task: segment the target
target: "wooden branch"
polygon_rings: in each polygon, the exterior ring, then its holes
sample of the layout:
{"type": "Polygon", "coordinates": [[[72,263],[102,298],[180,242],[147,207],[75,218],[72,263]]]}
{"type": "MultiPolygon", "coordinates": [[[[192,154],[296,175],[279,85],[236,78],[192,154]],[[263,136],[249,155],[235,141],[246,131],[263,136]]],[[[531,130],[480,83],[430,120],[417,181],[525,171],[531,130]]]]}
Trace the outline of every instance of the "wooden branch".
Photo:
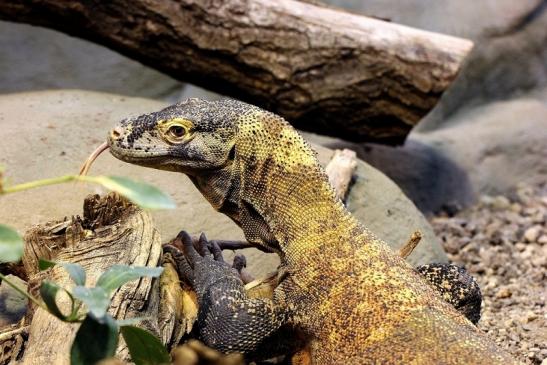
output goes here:
{"type": "Polygon", "coordinates": [[[413,233],[405,245],[400,248],[398,252],[399,256],[405,259],[410,255],[417,246],[423,237],[421,232],[418,230],[414,232],[413,233]]]}
{"type": "Polygon", "coordinates": [[[361,141],[370,140],[392,143],[402,142],[408,132],[432,107],[457,74],[463,59],[472,47],[472,41],[415,29],[294,0],[199,0],[121,0],[99,1],[71,0],[2,0],[0,4],[0,19],[46,26],[102,44],[176,78],[259,105],[282,115],[299,128],[361,141]]]}
{"type": "Polygon", "coordinates": [[[338,198],[345,202],[354,173],[357,166],[357,159],[355,151],[348,149],[344,149],[342,150],[335,150],[331,159],[325,168],[325,171],[328,176],[329,181],[335,190],[338,198]]]}
{"type": "MultiPolygon", "coordinates": [[[[45,272],[39,272],[30,264],[36,262],[35,254],[44,252],[41,246],[47,246],[50,251],[48,258],[59,261],[78,263],[86,269],[87,285],[93,285],[101,273],[114,264],[156,267],[161,253],[161,246],[159,234],[152,224],[151,216],[113,193],[102,199],[95,195],[85,200],[84,219],[73,219],[61,222],[52,222],[32,228],[25,236],[25,243],[30,249],[26,250],[23,259],[29,275],[31,287],[45,277],[58,283],[60,286],[70,288],[73,284],[64,269],[56,267],[45,272]]],[[[64,323],[38,307],[33,315],[29,330],[29,338],[22,361],[26,364],[68,364],[71,345],[77,329],[77,325],[64,323]]],[[[158,309],[158,295],[157,284],[153,287],[151,278],[144,278],[126,283],[114,294],[109,312],[117,319],[136,317],[150,317],[156,321],[158,309]],[[151,296],[157,299],[150,300],[151,296]]],[[[124,345],[119,345],[118,354],[122,359],[128,359],[128,353],[124,345]]],[[[58,298],[57,303],[66,310],[69,303],[68,298],[58,298]]],[[[149,321],[145,326],[158,332],[156,323],[149,321]]]]}

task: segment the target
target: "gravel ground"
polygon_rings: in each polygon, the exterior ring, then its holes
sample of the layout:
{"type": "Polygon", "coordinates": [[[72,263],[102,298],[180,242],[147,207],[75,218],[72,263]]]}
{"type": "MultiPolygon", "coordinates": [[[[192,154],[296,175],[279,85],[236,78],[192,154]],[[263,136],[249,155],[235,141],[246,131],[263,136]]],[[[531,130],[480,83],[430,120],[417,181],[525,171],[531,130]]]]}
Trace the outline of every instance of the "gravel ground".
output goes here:
{"type": "Polygon", "coordinates": [[[482,317],[478,326],[500,345],[527,364],[538,364],[547,365],[547,314],[545,308],[547,293],[547,185],[537,187],[518,187],[510,196],[482,197],[477,205],[452,217],[443,216],[432,218],[432,224],[436,232],[442,240],[450,259],[455,263],[466,267],[479,283],[484,297],[482,317]]]}

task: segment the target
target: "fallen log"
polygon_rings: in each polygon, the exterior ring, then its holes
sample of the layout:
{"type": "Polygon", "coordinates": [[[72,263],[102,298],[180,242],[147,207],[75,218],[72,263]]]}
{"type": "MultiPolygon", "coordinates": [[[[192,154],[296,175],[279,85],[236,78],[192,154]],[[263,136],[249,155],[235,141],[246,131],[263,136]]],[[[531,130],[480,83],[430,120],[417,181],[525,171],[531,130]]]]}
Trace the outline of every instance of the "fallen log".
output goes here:
{"type": "Polygon", "coordinates": [[[280,114],[301,129],[343,137],[350,140],[401,143],[409,131],[434,105],[455,77],[464,58],[472,47],[472,41],[415,29],[295,0],[228,0],[219,2],[214,0],[155,0],[151,1],[137,0],[88,1],[80,0],[3,0],[0,4],[0,19],[23,22],[50,27],[106,46],[183,81],[190,82],[208,89],[253,103],[280,114]]]}

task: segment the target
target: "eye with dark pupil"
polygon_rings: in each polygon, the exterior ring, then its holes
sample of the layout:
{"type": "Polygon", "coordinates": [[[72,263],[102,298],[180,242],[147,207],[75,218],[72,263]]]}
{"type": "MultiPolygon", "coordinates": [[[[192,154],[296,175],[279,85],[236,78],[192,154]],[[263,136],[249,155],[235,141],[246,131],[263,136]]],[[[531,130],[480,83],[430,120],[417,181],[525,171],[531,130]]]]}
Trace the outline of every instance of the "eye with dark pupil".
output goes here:
{"type": "Polygon", "coordinates": [[[185,132],[185,130],[183,127],[179,126],[174,126],[170,127],[170,132],[176,137],[180,137],[184,136],[185,132]]]}

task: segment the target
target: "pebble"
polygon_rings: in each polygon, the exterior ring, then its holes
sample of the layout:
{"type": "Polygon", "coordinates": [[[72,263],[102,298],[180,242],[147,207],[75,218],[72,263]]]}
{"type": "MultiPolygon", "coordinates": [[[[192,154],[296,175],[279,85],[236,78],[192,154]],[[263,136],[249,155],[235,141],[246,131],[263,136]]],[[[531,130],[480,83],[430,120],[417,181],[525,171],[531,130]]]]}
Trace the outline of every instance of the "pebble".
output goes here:
{"type": "Polygon", "coordinates": [[[478,326],[494,341],[514,355],[517,359],[526,364],[539,365],[547,365],[547,313],[546,309],[547,291],[547,184],[536,186],[519,186],[516,191],[506,197],[486,196],[481,197],[477,205],[452,217],[440,216],[432,218],[431,223],[437,234],[441,238],[449,259],[456,264],[464,266],[475,278],[480,285],[483,296],[483,314],[478,326]]]}
{"type": "Polygon", "coordinates": [[[522,317],[521,322],[524,323],[528,323],[538,318],[538,317],[535,313],[531,312],[529,312],[524,316],[522,317]]]}
{"type": "Polygon", "coordinates": [[[512,293],[507,287],[506,287],[499,289],[495,296],[495,298],[501,299],[503,298],[507,298],[511,297],[512,293]]]}
{"type": "Polygon", "coordinates": [[[539,226],[533,226],[529,228],[524,232],[524,237],[527,242],[537,242],[538,239],[540,235],[541,229],[541,227],[539,226]]]}

